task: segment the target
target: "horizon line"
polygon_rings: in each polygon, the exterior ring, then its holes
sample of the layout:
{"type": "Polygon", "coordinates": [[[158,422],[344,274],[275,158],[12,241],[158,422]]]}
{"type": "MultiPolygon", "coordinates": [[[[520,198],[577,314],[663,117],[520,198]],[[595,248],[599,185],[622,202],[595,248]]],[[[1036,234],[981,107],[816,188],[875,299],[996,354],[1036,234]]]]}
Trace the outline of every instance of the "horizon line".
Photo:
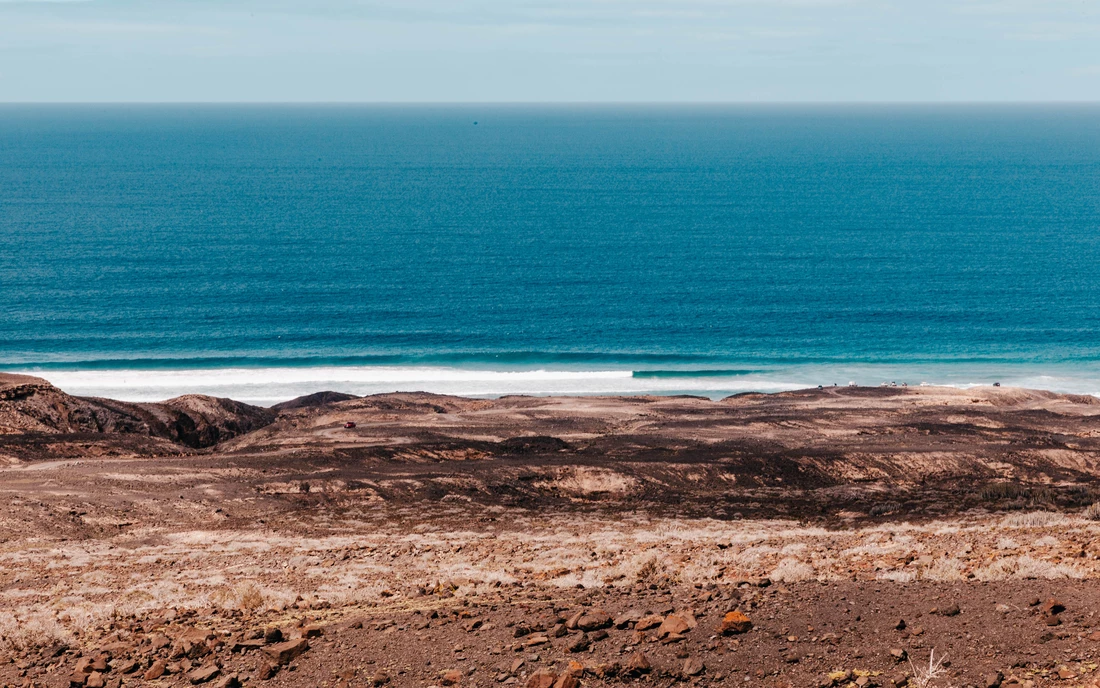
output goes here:
{"type": "Polygon", "coordinates": [[[1004,105],[1027,106],[1062,105],[1100,105],[1100,99],[1085,100],[868,100],[831,101],[791,100],[764,101],[760,100],[698,101],[645,101],[641,100],[575,101],[556,100],[538,101],[521,100],[452,101],[413,100],[403,101],[335,100],[300,101],[294,100],[170,100],[62,101],[0,101],[0,107],[26,105],[42,106],[61,105],[296,105],[304,106],[315,105],[344,106],[368,105],[377,106],[618,106],[874,106],[911,105],[945,106],[983,106],[1004,105]]]}

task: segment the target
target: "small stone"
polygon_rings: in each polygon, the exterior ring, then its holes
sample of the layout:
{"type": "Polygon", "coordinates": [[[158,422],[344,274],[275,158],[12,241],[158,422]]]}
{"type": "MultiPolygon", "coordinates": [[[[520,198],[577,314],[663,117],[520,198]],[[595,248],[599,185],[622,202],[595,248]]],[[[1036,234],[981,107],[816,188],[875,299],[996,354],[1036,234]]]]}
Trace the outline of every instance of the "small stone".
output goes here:
{"type": "Polygon", "coordinates": [[[694,615],[690,612],[685,611],[675,613],[668,615],[658,629],[657,634],[657,638],[665,638],[672,634],[682,635],[694,628],[697,624],[694,615]]]}
{"type": "Polygon", "coordinates": [[[443,686],[454,686],[461,682],[463,676],[462,672],[456,669],[449,669],[441,672],[440,675],[440,680],[443,686]]]}
{"type": "Polygon", "coordinates": [[[283,641],[284,637],[280,628],[272,627],[265,630],[263,638],[266,644],[275,644],[283,641]]]}
{"type": "Polygon", "coordinates": [[[895,624],[895,629],[901,631],[901,630],[905,630],[907,626],[906,622],[904,619],[900,619],[896,625],[895,624]]]}
{"type": "Polygon", "coordinates": [[[262,662],[259,667],[257,673],[259,679],[264,681],[269,680],[277,674],[279,669],[279,667],[268,662],[262,662]]]}
{"type": "Polygon", "coordinates": [[[240,688],[241,684],[237,674],[233,673],[223,677],[214,686],[214,688],[240,688]]]}
{"type": "Polygon", "coordinates": [[[705,665],[702,659],[692,657],[688,657],[685,661],[681,670],[681,674],[685,677],[692,677],[700,675],[705,671],[705,665]]]}
{"type": "Polygon", "coordinates": [[[554,625],[549,632],[550,637],[558,638],[563,637],[568,634],[568,629],[566,628],[564,623],[560,623],[554,625]]]}
{"type": "Polygon", "coordinates": [[[1049,627],[1053,627],[1061,625],[1061,619],[1056,615],[1052,614],[1044,617],[1044,621],[1045,625],[1049,627]]]}
{"type": "Polygon", "coordinates": [[[542,668],[532,674],[528,679],[526,683],[526,688],[553,688],[558,678],[556,673],[546,668],[542,668]]]}
{"type": "Polygon", "coordinates": [[[143,678],[146,680],[154,680],[163,676],[166,672],[166,664],[164,660],[157,660],[143,673],[143,678]]]}
{"type": "Polygon", "coordinates": [[[138,662],[133,660],[127,660],[119,663],[118,668],[119,673],[126,674],[134,673],[139,667],[138,662]]]}
{"type": "Polygon", "coordinates": [[[87,680],[84,684],[85,688],[105,688],[105,680],[102,672],[94,671],[87,676],[87,680]]]}
{"type": "Polygon", "coordinates": [[[985,675],[983,678],[983,684],[984,688],[1000,688],[1004,679],[1003,675],[999,670],[997,672],[985,675]]]}
{"type": "Polygon", "coordinates": [[[623,669],[624,675],[636,677],[647,674],[652,670],[652,666],[645,654],[641,652],[634,652],[628,659],[623,669]]]}
{"type": "Polygon", "coordinates": [[[1056,615],[1065,611],[1065,606],[1057,599],[1052,597],[1043,602],[1039,609],[1040,613],[1048,616],[1051,615],[1056,615]]]}
{"type": "Polygon", "coordinates": [[[382,686],[390,682],[390,677],[384,670],[379,670],[372,676],[371,681],[372,686],[382,686]]]}
{"type": "Polygon", "coordinates": [[[614,619],[614,626],[620,630],[626,630],[642,619],[642,613],[636,610],[631,610],[619,615],[619,616],[614,619]]]}
{"type": "Polygon", "coordinates": [[[220,675],[220,668],[216,664],[210,663],[193,670],[187,674],[187,679],[194,685],[205,683],[220,675]]]}
{"type": "Polygon", "coordinates": [[[304,638],[279,643],[265,647],[264,651],[276,665],[285,665],[309,649],[309,642],[304,638]]]}
{"type": "Polygon", "coordinates": [[[536,633],[527,637],[523,644],[526,647],[535,647],[549,643],[549,639],[547,635],[542,633],[536,633]]]}
{"type": "Polygon", "coordinates": [[[951,617],[959,615],[961,612],[960,608],[958,604],[953,603],[940,611],[941,616],[951,617]]]}
{"type": "Polygon", "coordinates": [[[323,627],[319,625],[308,625],[302,629],[302,633],[303,637],[311,639],[320,637],[323,635],[324,631],[323,627]]]}
{"type": "Polygon", "coordinates": [[[908,657],[907,651],[904,649],[891,649],[890,654],[895,662],[895,663],[899,663],[905,661],[908,657]]]}
{"type": "Polygon", "coordinates": [[[752,629],[752,622],[746,615],[739,611],[731,611],[726,614],[718,628],[718,632],[723,635],[729,635],[745,633],[752,629]]]}
{"type": "Polygon", "coordinates": [[[637,621],[634,627],[635,631],[644,631],[659,627],[664,621],[664,617],[660,615],[648,615],[637,621]]]}
{"type": "Polygon", "coordinates": [[[554,688],[579,688],[580,683],[576,677],[568,672],[559,676],[553,687],[554,688]]]}
{"type": "Polygon", "coordinates": [[[582,652],[588,649],[592,645],[587,634],[583,632],[568,645],[568,651],[573,653],[582,652]]]}
{"type": "Polygon", "coordinates": [[[576,622],[575,628],[585,631],[592,631],[609,627],[613,624],[613,620],[608,613],[601,609],[594,609],[584,613],[576,622]]]}

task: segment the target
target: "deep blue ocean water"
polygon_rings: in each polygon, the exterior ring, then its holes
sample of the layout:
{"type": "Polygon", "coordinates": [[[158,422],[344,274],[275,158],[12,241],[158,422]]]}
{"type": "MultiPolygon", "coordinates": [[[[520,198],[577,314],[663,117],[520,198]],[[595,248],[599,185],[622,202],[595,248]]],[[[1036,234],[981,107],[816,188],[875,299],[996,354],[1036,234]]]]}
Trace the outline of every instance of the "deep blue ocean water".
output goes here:
{"type": "Polygon", "coordinates": [[[0,368],[40,373],[73,391],[142,399],[201,390],[263,402],[328,387],[355,392],[422,389],[475,394],[664,391],[725,392],[853,382],[1015,383],[1100,394],[1100,106],[0,106],[0,368]]]}

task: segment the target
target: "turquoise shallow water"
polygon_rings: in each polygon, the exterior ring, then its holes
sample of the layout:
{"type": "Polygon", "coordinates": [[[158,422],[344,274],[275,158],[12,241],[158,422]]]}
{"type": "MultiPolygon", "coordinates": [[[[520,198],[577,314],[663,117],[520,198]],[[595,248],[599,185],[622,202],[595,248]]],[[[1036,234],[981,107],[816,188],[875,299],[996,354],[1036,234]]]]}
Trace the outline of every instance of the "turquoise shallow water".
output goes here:
{"type": "Polygon", "coordinates": [[[463,393],[727,392],[857,382],[1017,383],[1092,393],[1100,385],[1100,106],[627,107],[463,106],[3,106],[0,120],[0,368],[37,372],[77,391],[153,399],[184,391],[208,391],[259,401],[325,388],[363,392],[414,388],[463,393]]]}

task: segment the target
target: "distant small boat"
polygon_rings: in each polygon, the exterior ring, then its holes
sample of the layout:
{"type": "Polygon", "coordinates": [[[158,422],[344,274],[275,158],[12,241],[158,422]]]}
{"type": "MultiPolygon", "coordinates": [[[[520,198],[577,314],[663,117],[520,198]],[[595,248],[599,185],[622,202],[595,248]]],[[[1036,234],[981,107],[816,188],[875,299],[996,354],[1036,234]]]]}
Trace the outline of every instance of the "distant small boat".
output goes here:
{"type": "Polygon", "coordinates": [[[357,428],[356,427],[356,423],[352,421],[348,421],[344,424],[344,428],[351,429],[357,428]]]}
{"type": "Polygon", "coordinates": [[[1001,385],[1001,383],[999,382],[994,382],[993,385],[995,387],[1000,387],[1001,385]]]}

